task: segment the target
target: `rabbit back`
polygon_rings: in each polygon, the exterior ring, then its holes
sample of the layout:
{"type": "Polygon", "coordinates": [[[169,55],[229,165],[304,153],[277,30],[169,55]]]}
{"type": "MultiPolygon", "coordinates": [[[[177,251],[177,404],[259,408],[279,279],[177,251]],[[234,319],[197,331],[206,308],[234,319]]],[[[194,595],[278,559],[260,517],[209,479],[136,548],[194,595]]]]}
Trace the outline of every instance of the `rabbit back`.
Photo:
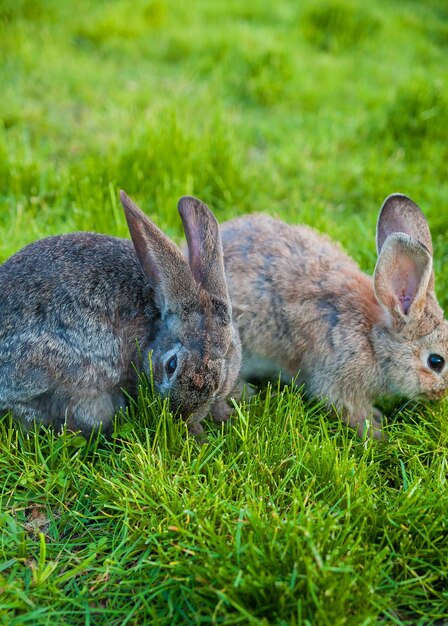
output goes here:
{"type": "MultiPolygon", "coordinates": [[[[254,214],[222,224],[222,238],[225,255],[226,273],[235,316],[244,346],[256,355],[283,367],[289,376],[294,376],[302,367],[311,347],[315,350],[317,346],[330,349],[337,340],[344,328],[344,315],[350,316],[351,323],[354,312],[350,297],[357,297],[352,291],[361,292],[364,298],[371,290],[371,279],[362,273],[356,263],[331,239],[305,226],[292,226],[265,215],[254,214]],[[329,340],[324,346],[322,336],[329,340]]],[[[370,302],[378,312],[378,307],[371,296],[370,302]]],[[[260,368],[269,367],[267,362],[260,362],[260,368]]]]}
{"type": "Polygon", "coordinates": [[[28,420],[63,422],[68,406],[70,414],[78,414],[78,422],[108,421],[118,407],[125,405],[120,389],[133,378],[131,363],[136,351],[136,340],[145,341],[155,313],[149,288],[145,281],[131,242],[94,233],[74,233],[49,238],[32,243],[5,262],[0,269],[0,410],[8,410],[28,420]]]}
{"type": "MultiPolygon", "coordinates": [[[[280,373],[283,381],[289,384],[293,378],[299,384],[305,383],[308,395],[329,398],[341,408],[349,404],[353,412],[359,401],[359,388],[368,388],[373,397],[383,382],[377,363],[373,357],[369,331],[376,320],[385,316],[375,297],[371,278],[361,272],[357,264],[332,239],[305,226],[292,226],[265,215],[254,214],[222,224],[222,237],[228,284],[232,302],[235,321],[239,331],[243,348],[242,377],[248,380],[268,379],[277,380],[280,373]]],[[[359,402],[366,404],[365,396],[359,402]]]]}

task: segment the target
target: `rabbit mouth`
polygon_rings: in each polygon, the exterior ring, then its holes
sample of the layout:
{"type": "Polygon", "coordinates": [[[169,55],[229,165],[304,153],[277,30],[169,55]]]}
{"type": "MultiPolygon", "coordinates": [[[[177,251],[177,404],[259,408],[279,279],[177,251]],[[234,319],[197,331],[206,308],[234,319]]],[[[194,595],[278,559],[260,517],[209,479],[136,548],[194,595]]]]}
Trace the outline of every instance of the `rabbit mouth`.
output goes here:
{"type": "Polygon", "coordinates": [[[421,395],[422,399],[434,401],[443,399],[448,393],[448,389],[443,389],[439,390],[435,390],[426,392],[421,395]]]}

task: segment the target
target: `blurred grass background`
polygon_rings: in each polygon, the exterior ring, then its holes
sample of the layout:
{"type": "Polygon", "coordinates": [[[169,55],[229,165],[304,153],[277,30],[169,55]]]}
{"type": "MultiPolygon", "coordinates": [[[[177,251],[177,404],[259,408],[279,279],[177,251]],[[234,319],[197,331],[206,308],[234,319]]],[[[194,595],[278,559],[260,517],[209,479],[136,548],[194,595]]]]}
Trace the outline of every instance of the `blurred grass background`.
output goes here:
{"type": "Polygon", "coordinates": [[[331,232],[370,270],[374,261],[374,226],[379,206],[386,195],[398,190],[418,201],[430,219],[433,235],[441,240],[437,256],[440,270],[447,227],[444,208],[447,196],[448,97],[446,91],[448,36],[448,6],[434,0],[365,3],[333,0],[322,3],[281,1],[269,4],[262,0],[217,2],[162,0],[60,2],[56,0],[2,0],[0,129],[1,255],[3,259],[29,240],[63,230],[92,229],[125,235],[124,219],[110,195],[119,186],[136,196],[145,210],[175,235],[182,233],[175,209],[178,196],[193,192],[210,204],[221,221],[243,211],[268,211],[293,222],[304,221],[331,232]]]}
{"type": "MultiPolygon", "coordinates": [[[[437,291],[442,305],[448,304],[448,181],[448,4],[443,0],[379,0],[267,1],[91,0],[0,0],[0,257],[1,261],[30,241],[52,234],[80,229],[127,236],[124,218],[116,200],[116,190],[123,187],[162,228],[178,241],[183,235],[175,204],[182,194],[195,194],[209,204],[221,221],[248,211],[266,211],[293,223],[306,222],[338,239],[369,273],[375,264],[374,230],[379,207],[388,194],[398,190],[411,196],[427,214],[434,238],[437,291]]],[[[117,426],[117,439],[90,443],[76,436],[25,435],[6,419],[1,423],[2,545],[0,617],[7,623],[89,624],[198,623],[309,624],[432,623],[448,617],[446,456],[448,452],[445,404],[416,407],[391,427],[388,446],[361,443],[341,425],[332,424],[288,389],[271,401],[269,389],[252,407],[241,406],[238,423],[220,433],[213,432],[203,448],[187,438],[165,410],[145,396],[131,420],[117,426]]]]}

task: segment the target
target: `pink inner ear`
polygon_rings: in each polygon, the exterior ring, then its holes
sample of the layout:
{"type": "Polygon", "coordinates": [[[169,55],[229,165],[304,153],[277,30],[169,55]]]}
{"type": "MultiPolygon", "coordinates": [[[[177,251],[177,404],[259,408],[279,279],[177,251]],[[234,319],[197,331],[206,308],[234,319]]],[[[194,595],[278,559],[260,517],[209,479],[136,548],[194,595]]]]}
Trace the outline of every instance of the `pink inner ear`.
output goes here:
{"type": "Polygon", "coordinates": [[[404,314],[407,314],[411,305],[412,301],[412,297],[409,295],[403,294],[403,295],[399,297],[399,298],[404,314]]]}
{"type": "Polygon", "coordinates": [[[407,259],[402,257],[399,262],[399,266],[395,267],[395,274],[392,283],[393,289],[401,305],[403,313],[407,315],[416,295],[418,288],[417,270],[415,264],[411,259],[407,259]]]}
{"type": "Polygon", "coordinates": [[[191,270],[195,279],[200,281],[201,275],[201,267],[202,247],[202,243],[199,234],[196,230],[192,230],[187,232],[187,240],[189,252],[189,261],[191,270]]]}
{"type": "Polygon", "coordinates": [[[201,241],[199,235],[197,231],[194,231],[189,233],[188,241],[190,257],[196,261],[200,258],[201,254],[201,241]]]}

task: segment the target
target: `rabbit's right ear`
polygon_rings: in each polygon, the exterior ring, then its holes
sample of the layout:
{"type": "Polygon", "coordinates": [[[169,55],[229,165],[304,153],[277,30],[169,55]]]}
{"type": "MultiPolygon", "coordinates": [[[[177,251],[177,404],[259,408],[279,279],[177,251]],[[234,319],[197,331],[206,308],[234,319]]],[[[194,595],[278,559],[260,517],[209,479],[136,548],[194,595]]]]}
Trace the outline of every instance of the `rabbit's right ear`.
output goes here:
{"type": "Polygon", "coordinates": [[[387,197],[383,204],[378,218],[376,239],[377,245],[377,253],[380,255],[383,245],[389,235],[399,232],[407,234],[414,238],[426,247],[431,255],[433,254],[432,239],[427,221],[423,213],[416,203],[406,196],[402,194],[396,193],[387,197]]]}
{"type": "Polygon", "coordinates": [[[154,291],[156,300],[162,312],[170,309],[175,309],[182,300],[191,297],[193,281],[187,264],[179,248],[157,227],[147,217],[127,195],[124,191],[120,191],[120,199],[123,206],[128,226],[136,254],[143,271],[154,291]]]}
{"type": "Polygon", "coordinates": [[[392,316],[396,330],[400,331],[410,322],[414,322],[421,318],[426,306],[428,297],[428,289],[432,276],[432,257],[427,248],[418,241],[406,234],[400,232],[389,235],[383,245],[376,266],[374,274],[374,286],[377,299],[392,316]]]}
{"type": "Polygon", "coordinates": [[[202,202],[194,197],[184,196],[179,200],[178,208],[183,224],[188,246],[190,268],[194,278],[211,296],[214,302],[216,311],[222,319],[222,323],[231,323],[231,307],[225,275],[223,253],[218,222],[208,207],[202,202]]]}

